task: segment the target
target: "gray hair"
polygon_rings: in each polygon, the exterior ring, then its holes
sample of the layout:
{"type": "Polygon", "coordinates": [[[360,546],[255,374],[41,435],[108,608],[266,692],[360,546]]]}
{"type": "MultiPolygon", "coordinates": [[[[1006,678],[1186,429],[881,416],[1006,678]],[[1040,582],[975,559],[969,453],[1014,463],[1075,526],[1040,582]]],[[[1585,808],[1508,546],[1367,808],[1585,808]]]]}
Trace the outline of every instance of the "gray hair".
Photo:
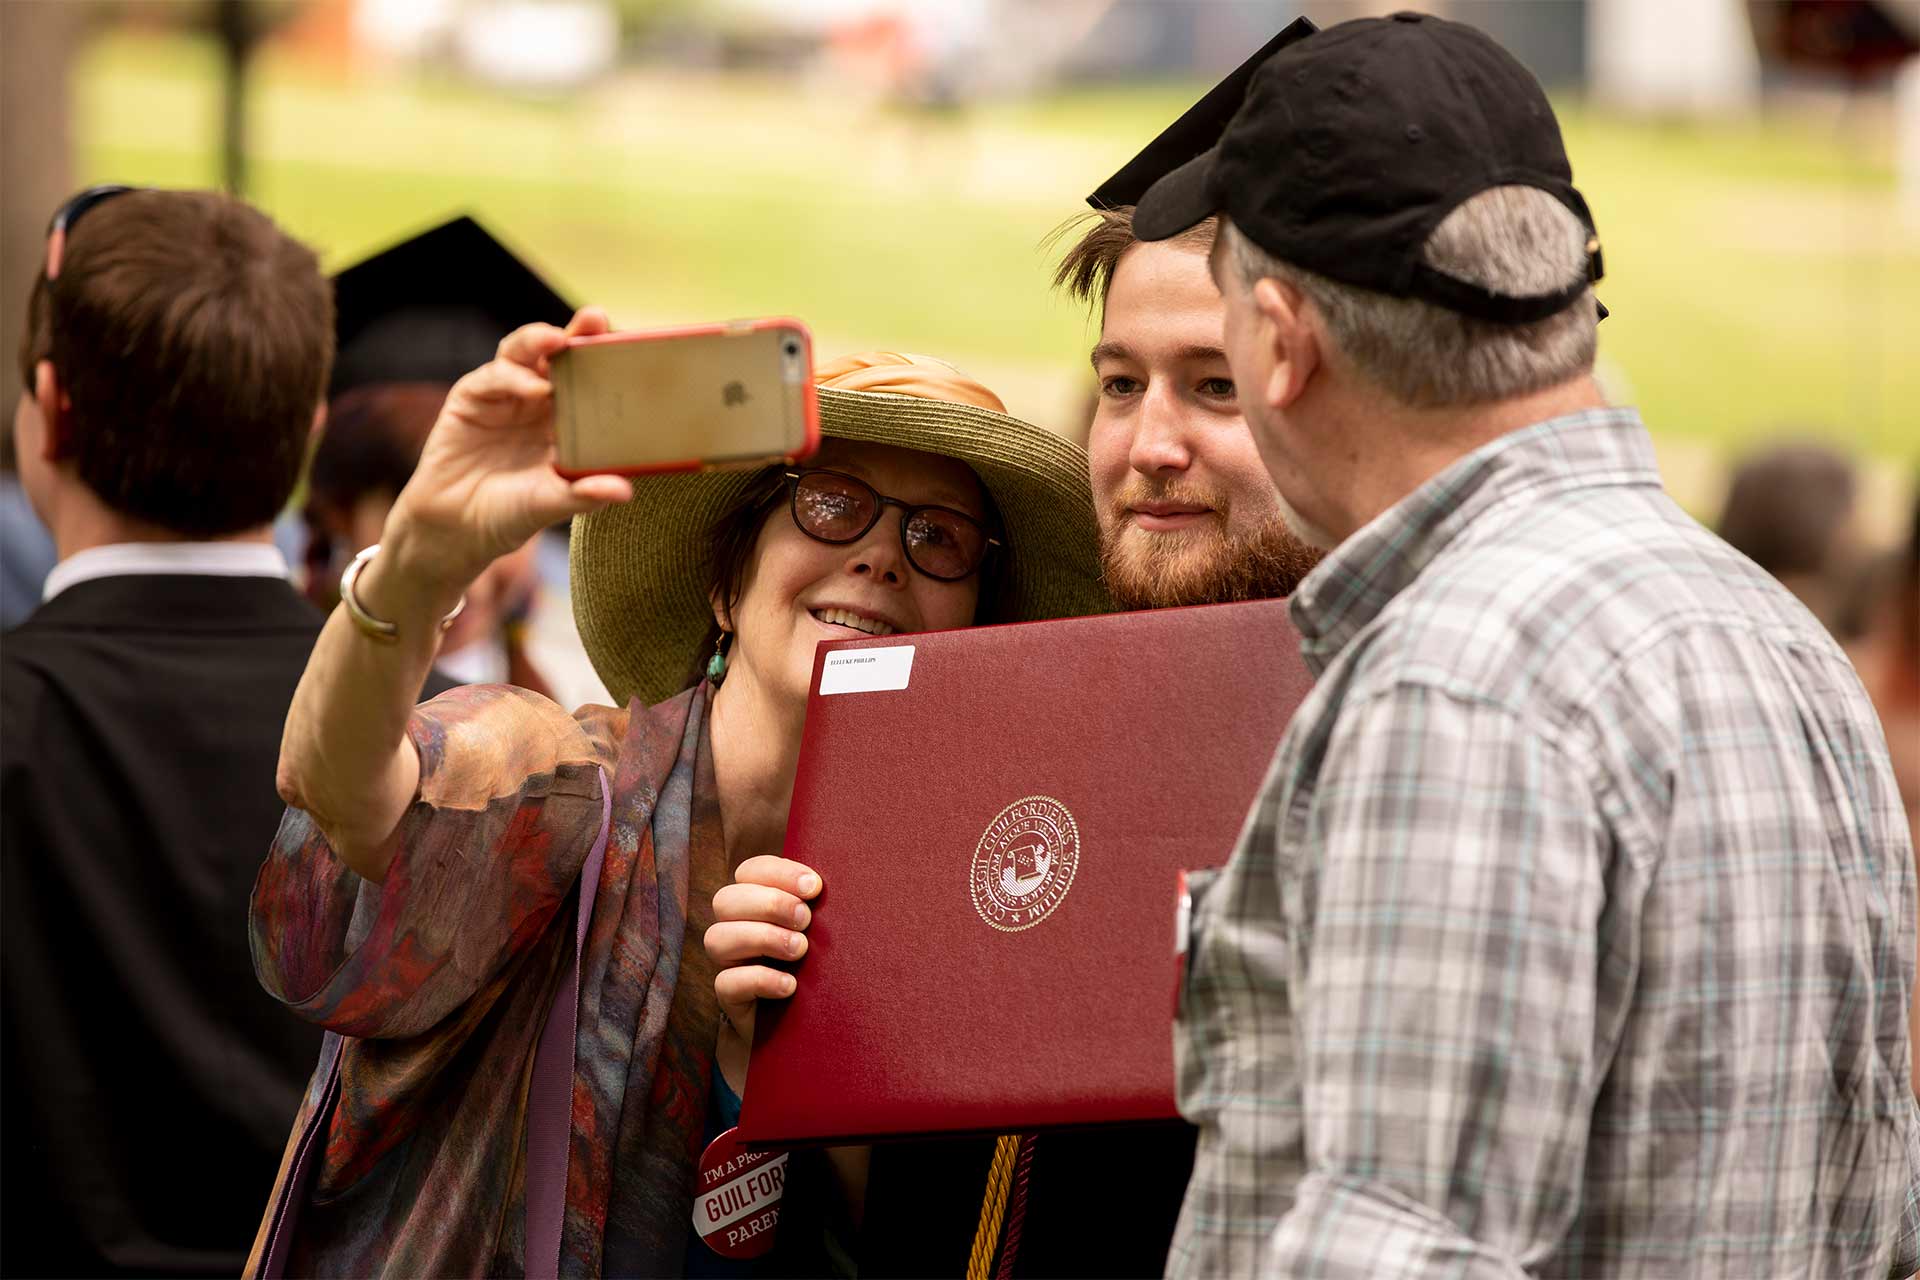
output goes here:
{"type": "MultiPolygon", "coordinates": [[[[1590,288],[1558,314],[1529,324],[1509,326],[1482,322],[1421,300],[1395,297],[1332,280],[1274,258],[1223,218],[1222,245],[1240,280],[1249,288],[1265,277],[1294,285],[1321,314],[1333,343],[1364,379],[1408,406],[1434,408],[1492,402],[1540,390],[1591,370],[1595,358],[1597,314],[1590,288]]],[[[1423,261],[1437,270],[1501,294],[1523,296],[1557,291],[1585,272],[1588,232],[1581,219],[1553,196],[1534,187],[1511,185],[1488,189],[1457,206],[1430,235],[1423,248],[1423,261]]]]}

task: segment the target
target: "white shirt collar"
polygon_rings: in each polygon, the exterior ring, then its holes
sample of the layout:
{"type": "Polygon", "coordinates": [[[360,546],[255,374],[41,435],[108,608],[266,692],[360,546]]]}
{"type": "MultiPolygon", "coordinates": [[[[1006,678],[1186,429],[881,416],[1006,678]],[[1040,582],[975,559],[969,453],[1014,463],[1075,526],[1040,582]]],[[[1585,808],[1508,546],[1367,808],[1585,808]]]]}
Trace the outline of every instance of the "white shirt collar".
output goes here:
{"type": "Polygon", "coordinates": [[[42,600],[47,602],[76,583],[104,577],[138,575],[192,575],[230,577],[262,577],[288,579],[291,573],[283,553],[273,544],[244,542],[147,542],[105,545],[81,550],[57,564],[44,581],[42,600]]]}

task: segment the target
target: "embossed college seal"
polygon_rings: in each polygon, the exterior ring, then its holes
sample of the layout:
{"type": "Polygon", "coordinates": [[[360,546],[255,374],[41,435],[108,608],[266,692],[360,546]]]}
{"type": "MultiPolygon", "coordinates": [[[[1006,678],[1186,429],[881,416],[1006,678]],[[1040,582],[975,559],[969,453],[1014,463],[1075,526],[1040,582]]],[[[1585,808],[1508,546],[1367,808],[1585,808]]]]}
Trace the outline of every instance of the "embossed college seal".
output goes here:
{"type": "Polygon", "coordinates": [[[997,931],[1019,932],[1041,923],[1061,904],[1073,882],[1081,853],[1077,823],[1065,805],[1051,797],[1036,794],[1012,802],[993,818],[980,838],[971,865],[969,881],[973,904],[981,918],[997,931]]]}

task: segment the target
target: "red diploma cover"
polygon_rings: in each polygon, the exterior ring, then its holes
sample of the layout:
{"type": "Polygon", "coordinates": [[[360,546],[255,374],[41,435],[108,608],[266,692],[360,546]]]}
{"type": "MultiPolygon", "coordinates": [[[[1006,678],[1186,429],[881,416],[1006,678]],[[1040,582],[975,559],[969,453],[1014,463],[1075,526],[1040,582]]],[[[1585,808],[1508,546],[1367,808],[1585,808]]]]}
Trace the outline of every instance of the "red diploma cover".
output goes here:
{"type": "Polygon", "coordinates": [[[1227,860],[1287,722],[1311,685],[1283,600],[834,642],[819,646],[784,850],[824,876],[793,1000],[761,1003],[738,1137],[757,1146],[1164,1119],[1175,1116],[1171,1036],[1179,872],[1227,860]]]}

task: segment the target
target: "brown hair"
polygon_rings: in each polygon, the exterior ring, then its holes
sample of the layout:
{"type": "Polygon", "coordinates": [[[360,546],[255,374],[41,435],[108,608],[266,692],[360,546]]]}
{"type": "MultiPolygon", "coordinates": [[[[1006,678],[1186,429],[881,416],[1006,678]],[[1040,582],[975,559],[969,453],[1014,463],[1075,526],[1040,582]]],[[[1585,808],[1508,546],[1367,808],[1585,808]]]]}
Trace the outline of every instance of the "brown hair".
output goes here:
{"type": "Polygon", "coordinates": [[[23,382],[31,390],[38,361],[51,360],[72,410],[62,420],[57,447],[91,491],[115,510],[189,536],[222,536],[273,521],[298,482],[314,413],[328,378],[334,343],[332,292],[312,250],[280,232],[266,216],[240,201],[212,192],[139,190],[100,203],[71,229],[58,279],[50,285],[42,271],[33,285],[20,355],[23,382]]]}
{"type": "Polygon", "coordinates": [[[308,476],[308,504],[350,509],[369,492],[397,496],[416,470],[424,444],[450,391],[450,384],[435,382],[399,382],[365,385],[342,392],[330,401],[326,426],[314,454],[308,476]]]}
{"type": "MultiPolygon", "coordinates": [[[[1120,260],[1138,241],[1133,231],[1134,206],[1121,206],[1113,208],[1093,209],[1065,221],[1048,237],[1050,245],[1083,228],[1077,242],[1067,251],[1056,268],[1052,282],[1055,289],[1063,289],[1075,300],[1104,310],[1106,296],[1120,260]]],[[[1202,253],[1210,251],[1219,229],[1218,216],[1211,216],[1165,242],[1202,253]]]]}
{"type": "Polygon", "coordinates": [[[1858,485],[1854,466],[1843,454],[1819,444],[1784,444],[1750,456],[1737,465],[1715,532],[1770,574],[1818,574],[1831,570],[1834,547],[1855,506],[1858,485]]]}
{"type": "Polygon", "coordinates": [[[330,398],[326,424],[309,464],[303,518],[308,536],[305,557],[309,597],[322,608],[331,609],[338,600],[334,587],[338,572],[339,536],[351,530],[356,508],[363,498],[380,494],[389,502],[396,498],[414,473],[426,439],[451,388],[435,381],[357,385],[330,398]]]}
{"type": "MultiPolygon", "coordinates": [[[[748,565],[767,517],[787,495],[786,467],[778,464],[759,471],[711,526],[707,556],[709,595],[723,602],[723,611],[729,616],[741,597],[748,565]]],[[[974,626],[997,622],[1003,614],[1003,585],[1007,581],[1010,547],[997,506],[988,487],[980,482],[986,524],[1001,543],[981,566],[974,626]]],[[[684,684],[689,688],[705,679],[708,664],[724,633],[717,621],[709,627],[684,684]]]]}

